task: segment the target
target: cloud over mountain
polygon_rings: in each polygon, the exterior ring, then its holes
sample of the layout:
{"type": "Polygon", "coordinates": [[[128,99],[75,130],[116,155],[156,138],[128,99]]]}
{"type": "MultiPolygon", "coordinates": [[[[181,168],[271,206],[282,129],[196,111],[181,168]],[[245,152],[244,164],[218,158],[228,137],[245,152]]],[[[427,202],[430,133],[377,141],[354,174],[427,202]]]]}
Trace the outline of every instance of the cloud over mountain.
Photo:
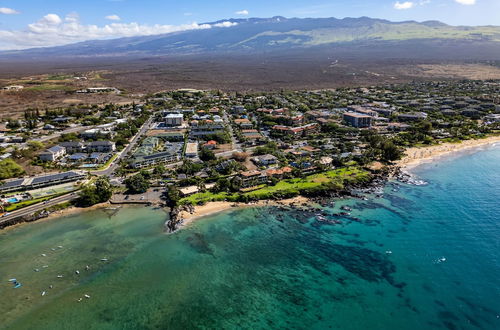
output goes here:
{"type": "MultiPolygon", "coordinates": [[[[108,39],[124,37],[143,36],[170,33],[175,32],[192,30],[209,29],[213,27],[231,27],[238,23],[224,21],[213,24],[201,24],[195,23],[179,25],[166,25],[158,24],[150,25],[133,22],[129,23],[111,23],[103,26],[82,24],[77,13],[68,14],[63,19],[59,15],[50,13],[46,15],[37,21],[28,25],[26,29],[22,30],[0,30],[0,50],[21,49],[44,46],[54,46],[94,39],[108,39]]],[[[106,19],[117,21],[120,19],[117,15],[108,15],[106,19]]]]}

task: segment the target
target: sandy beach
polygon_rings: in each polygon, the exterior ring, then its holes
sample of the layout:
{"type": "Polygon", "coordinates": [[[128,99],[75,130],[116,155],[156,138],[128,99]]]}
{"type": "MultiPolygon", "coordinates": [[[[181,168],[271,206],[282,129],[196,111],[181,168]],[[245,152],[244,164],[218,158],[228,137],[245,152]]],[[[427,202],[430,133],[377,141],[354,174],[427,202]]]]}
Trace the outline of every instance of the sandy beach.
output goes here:
{"type": "Polygon", "coordinates": [[[195,206],[193,212],[182,211],[179,216],[184,220],[182,226],[186,226],[194,221],[207,216],[219,213],[223,211],[228,210],[234,208],[240,208],[261,206],[280,205],[300,205],[304,203],[310,203],[310,201],[307,197],[299,196],[294,198],[279,201],[269,200],[264,200],[251,203],[245,203],[223,202],[225,201],[217,202],[211,202],[204,205],[195,206]]]}
{"type": "Polygon", "coordinates": [[[475,140],[467,140],[460,143],[443,143],[443,144],[426,147],[416,147],[410,148],[405,151],[405,155],[402,160],[398,161],[397,165],[407,170],[415,167],[423,163],[430,162],[440,157],[455,153],[498,143],[500,143],[500,136],[492,136],[487,138],[475,140]]]}
{"type": "Polygon", "coordinates": [[[48,220],[65,216],[82,213],[83,212],[96,210],[109,207],[118,207],[114,205],[113,205],[108,202],[104,203],[98,204],[85,208],[71,206],[65,209],[56,211],[50,213],[48,217],[38,220],[36,221],[44,220],[48,220]]]}

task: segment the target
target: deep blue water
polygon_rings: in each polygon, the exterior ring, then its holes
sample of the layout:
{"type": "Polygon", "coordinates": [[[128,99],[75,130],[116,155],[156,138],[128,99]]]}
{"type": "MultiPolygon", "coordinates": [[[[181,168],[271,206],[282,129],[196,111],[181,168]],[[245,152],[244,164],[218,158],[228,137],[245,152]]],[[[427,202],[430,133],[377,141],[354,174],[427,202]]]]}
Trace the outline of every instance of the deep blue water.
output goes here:
{"type": "Polygon", "coordinates": [[[166,235],[161,232],[165,216],[162,211],[145,208],[126,208],[111,217],[100,211],[17,227],[0,233],[0,307],[4,312],[0,317],[0,326],[16,329],[189,329],[197,328],[258,329],[282,328],[315,329],[500,329],[500,147],[493,147],[477,152],[462,154],[419,167],[412,171],[430,184],[424,186],[388,185],[382,198],[340,200],[327,212],[338,213],[344,204],[354,208],[350,218],[327,217],[340,223],[332,224],[317,221],[315,215],[297,211],[285,211],[272,207],[234,210],[200,220],[174,235],[166,235]],[[12,289],[7,279],[15,277],[24,284],[21,289],[12,289]],[[86,293],[92,298],[77,302],[86,293]],[[83,270],[84,265],[90,265],[90,271],[83,270]]]}

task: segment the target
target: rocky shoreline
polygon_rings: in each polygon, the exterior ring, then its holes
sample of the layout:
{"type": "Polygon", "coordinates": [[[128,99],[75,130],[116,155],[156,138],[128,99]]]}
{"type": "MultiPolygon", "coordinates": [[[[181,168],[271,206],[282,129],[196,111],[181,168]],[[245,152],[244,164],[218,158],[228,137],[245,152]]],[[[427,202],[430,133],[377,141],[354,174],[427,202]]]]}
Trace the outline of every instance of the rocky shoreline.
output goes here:
{"type": "Polygon", "coordinates": [[[363,198],[362,194],[376,194],[382,190],[390,178],[394,177],[394,173],[400,170],[396,167],[388,167],[384,170],[373,174],[369,182],[347,185],[343,190],[335,190],[323,191],[319,194],[308,194],[297,196],[294,198],[270,200],[261,200],[244,203],[224,202],[213,202],[207,203],[216,206],[214,207],[186,205],[171,209],[169,213],[169,218],[165,223],[165,232],[169,233],[173,233],[194,220],[226,210],[235,207],[267,206],[271,205],[291,209],[315,212],[320,212],[321,208],[311,208],[311,205],[328,206],[332,199],[349,198],[363,198]]]}

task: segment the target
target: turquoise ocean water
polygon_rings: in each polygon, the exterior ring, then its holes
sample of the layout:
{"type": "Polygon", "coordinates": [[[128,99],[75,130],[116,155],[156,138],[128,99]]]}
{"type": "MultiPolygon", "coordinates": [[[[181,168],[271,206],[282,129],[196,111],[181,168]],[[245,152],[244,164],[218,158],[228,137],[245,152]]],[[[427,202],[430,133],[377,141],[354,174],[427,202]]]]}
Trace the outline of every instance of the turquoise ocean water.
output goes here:
{"type": "Polygon", "coordinates": [[[318,222],[313,215],[295,211],[286,212],[272,207],[234,210],[205,218],[172,235],[162,234],[165,212],[146,208],[124,208],[114,215],[99,210],[0,231],[0,328],[17,329],[191,329],[195,328],[256,329],[286,328],[311,329],[500,329],[500,147],[492,147],[478,152],[463,154],[418,167],[414,172],[429,183],[425,186],[387,185],[383,198],[359,199],[337,201],[327,212],[337,213],[342,205],[353,207],[351,218],[339,218],[341,223],[329,224],[318,222]],[[7,281],[15,277],[23,286],[17,290],[7,281]]]}

